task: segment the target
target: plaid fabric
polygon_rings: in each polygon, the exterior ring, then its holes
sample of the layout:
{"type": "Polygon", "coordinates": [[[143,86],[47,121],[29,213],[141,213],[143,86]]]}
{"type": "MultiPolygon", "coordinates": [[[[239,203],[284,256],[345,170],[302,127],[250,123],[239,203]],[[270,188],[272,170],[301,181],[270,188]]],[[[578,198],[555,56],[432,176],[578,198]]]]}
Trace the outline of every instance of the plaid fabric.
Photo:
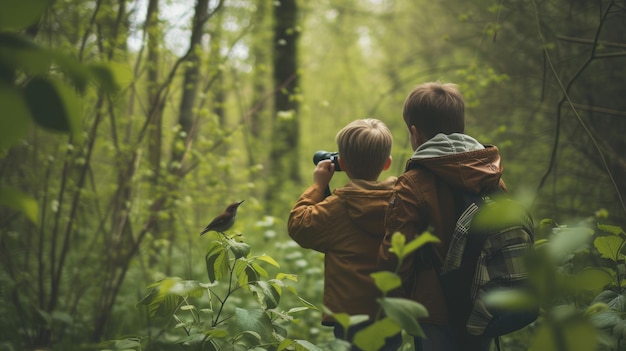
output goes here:
{"type": "Polygon", "coordinates": [[[482,253],[479,257],[471,288],[471,295],[474,305],[466,325],[468,332],[473,335],[481,335],[492,319],[493,315],[489,311],[482,301],[481,297],[492,288],[515,288],[524,284],[528,276],[527,272],[524,266],[524,256],[533,248],[533,241],[531,236],[522,226],[508,229],[492,235],[486,240],[482,253]]]}
{"type": "Polygon", "coordinates": [[[457,269],[461,266],[463,255],[467,240],[467,236],[472,219],[479,208],[475,203],[471,203],[458,219],[454,230],[446,257],[442,269],[441,273],[444,274],[457,269]]]}
{"type": "Polygon", "coordinates": [[[482,216],[483,223],[475,225],[481,228],[474,231],[470,227],[482,208],[506,210],[513,202],[502,202],[494,201],[487,196],[466,199],[467,206],[457,220],[446,257],[441,267],[440,275],[449,308],[459,314],[453,317],[459,325],[465,325],[467,332],[471,335],[482,335],[492,333],[499,335],[518,329],[534,320],[534,312],[524,312],[520,315],[510,311],[490,311],[483,302],[483,296],[493,289],[521,288],[525,285],[528,277],[524,264],[525,257],[533,248],[532,220],[526,211],[510,212],[483,212],[494,218],[482,216]],[[485,218],[489,218],[490,225],[484,222],[485,218]]]}

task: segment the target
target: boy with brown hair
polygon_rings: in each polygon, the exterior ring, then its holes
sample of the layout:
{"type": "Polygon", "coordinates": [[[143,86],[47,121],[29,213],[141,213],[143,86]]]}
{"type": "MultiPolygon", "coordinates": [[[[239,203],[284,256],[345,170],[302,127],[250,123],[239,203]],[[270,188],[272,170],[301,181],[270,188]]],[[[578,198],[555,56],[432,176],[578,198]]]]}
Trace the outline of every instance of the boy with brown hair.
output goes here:
{"type": "MultiPolygon", "coordinates": [[[[332,195],[325,197],[325,191],[335,171],[333,163],[329,160],[319,162],[314,171],[314,182],[300,197],[291,210],[288,225],[289,236],[303,247],[325,253],[324,294],[324,305],[334,313],[345,313],[351,315],[369,315],[369,321],[353,326],[346,332],[330,315],[324,314],[321,324],[334,327],[335,337],[351,342],[355,333],[374,321],[379,307],[376,299],[382,296],[369,274],[382,270],[377,266],[379,246],[385,233],[384,226],[385,211],[397,177],[390,177],[378,182],[381,172],[389,168],[391,161],[392,134],[384,123],[376,119],[359,119],[348,124],[336,135],[339,167],[348,174],[348,185],[334,190],[332,195]]],[[[399,334],[386,342],[385,350],[395,350],[400,346],[401,338],[399,334]]]]}
{"type": "Polygon", "coordinates": [[[501,178],[503,170],[498,149],[494,146],[484,146],[471,136],[465,134],[464,100],[456,85],[430,82],[416,86],[406,99],[403,108],[403,117],[410,134],[411,143],[414,153],[407,163],[405,173],[398,177],[386,216],[386,234],[381,246],[380,254],[383,264],[390,270],[395,270],[397,262],[395,256],[388,251],[391,244],[391,238],[394,233],[401,232],[408,242],[428,229],[439,238],[440,243],[422,248],[405,260],[400,273],[403,281],[403,292],[410,298],[424,305],[429,312],[429,317],[419,321],[426,335],[425,339],[415,338],[416,350],[443,351],[468,350],[489,350],[491,338],[468,335],[463,325],[453,323],[455,311],[448,310],[437,272],[445,257],[456,222],[464,203],[463,198],[464,193],[482,194],[498,188],[506,190],[501,178]]]}

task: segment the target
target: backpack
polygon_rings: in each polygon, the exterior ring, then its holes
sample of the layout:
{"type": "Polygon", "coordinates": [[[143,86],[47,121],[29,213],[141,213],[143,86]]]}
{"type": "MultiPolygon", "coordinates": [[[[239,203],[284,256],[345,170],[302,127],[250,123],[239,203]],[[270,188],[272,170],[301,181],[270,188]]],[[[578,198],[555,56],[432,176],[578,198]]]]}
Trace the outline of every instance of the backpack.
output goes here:
{"type": "Polygon", "coordinates": [[[534,241],[533,222],[529,213],[516,202],[504,196],[502,191],[492,196],[487,195],[463,194],[462,212],[458,218],[444,262],[440,265],[439,274],[452,323],[466,331],[469,335],[495,337],[520,329],[533,322],[538,317],[538,307],[523,311],[497,310],[485,304],[483,298],[490,292],[497,290],[528,289],[528,273],[524,267],[527,254],[532,253],[534,241]]]}

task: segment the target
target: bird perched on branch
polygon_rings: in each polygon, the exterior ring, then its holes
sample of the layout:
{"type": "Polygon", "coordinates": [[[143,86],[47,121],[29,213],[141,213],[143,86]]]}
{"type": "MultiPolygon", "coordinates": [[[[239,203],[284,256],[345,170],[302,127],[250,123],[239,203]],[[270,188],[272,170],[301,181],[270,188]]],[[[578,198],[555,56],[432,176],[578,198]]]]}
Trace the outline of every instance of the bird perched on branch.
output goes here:
{"type": "Polygon", "coordinates": [[[244,202],[243,200],[239,202],[233,202],[226,208],[224,212],[214,218],[202,231],[200,235],[202,235],[210,231],[215,231],[222,234],[229,229],[234,225],[237,211],[238,207],[244,202]]]}

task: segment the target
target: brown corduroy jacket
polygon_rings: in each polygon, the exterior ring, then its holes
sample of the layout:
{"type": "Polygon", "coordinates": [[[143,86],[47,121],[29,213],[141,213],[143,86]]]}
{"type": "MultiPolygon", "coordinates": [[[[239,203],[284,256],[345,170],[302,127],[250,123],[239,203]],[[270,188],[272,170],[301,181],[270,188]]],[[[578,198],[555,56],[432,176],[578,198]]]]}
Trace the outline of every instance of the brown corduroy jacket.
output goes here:
{"type": "Polygon", "coordinates": [[[502,173],[501,159],[498,150],[495,146],[486,146],[484,149],[421,159],[412,159],[408,161],[405,173],[398,178],[386,217],[386,235],[381,245],[380,252],[381,264],[388,270],[393,271],[397,266],[396,256],[389,252],[391,237],[395,232],[402,232],[408,242],[427,230],[439,238],[440,243],[432,244],[434,250],[419,249],[410,257],[404,261],[400,274],[403,281],[403,295],[424,305],[429,312],[429,316],[419,322],[435,324],[448,324],[448,313],[433,259],[443,263],[457,219],[460,205],[459,197],[464,192],[480,193],[499,187],[506,189],[501,179],[502,173]]]}
{"type": "MultiPolygon", "coordinates": [[[[378,253],[381,241],[384,235],[384,217],[396,178],[390,177],[380,182],[352,180],[344,187],[335,189],[332,195],[324,198],[324,189],[316,185],[310,186],[301,196],[291,210],[288,225],[289,234],[300,246],[324,253],[324,305],[334,312],[342,312],[350,315],[367,314],[373,319],[378,309],[376,298],[382,296],[369,274],[381,270],[378,266],[378,253]]],[[[324,314],[322,323],[331,326],[334,322],[331,316],[324,314]]]]}

